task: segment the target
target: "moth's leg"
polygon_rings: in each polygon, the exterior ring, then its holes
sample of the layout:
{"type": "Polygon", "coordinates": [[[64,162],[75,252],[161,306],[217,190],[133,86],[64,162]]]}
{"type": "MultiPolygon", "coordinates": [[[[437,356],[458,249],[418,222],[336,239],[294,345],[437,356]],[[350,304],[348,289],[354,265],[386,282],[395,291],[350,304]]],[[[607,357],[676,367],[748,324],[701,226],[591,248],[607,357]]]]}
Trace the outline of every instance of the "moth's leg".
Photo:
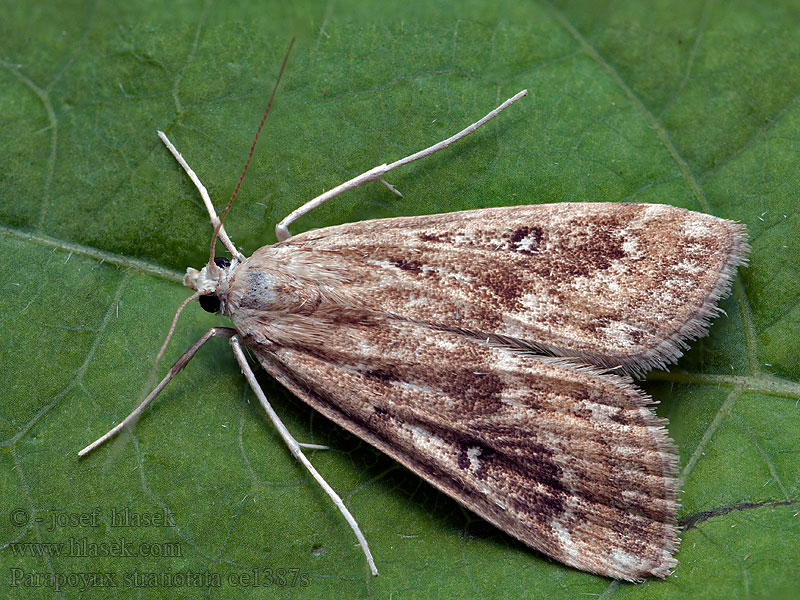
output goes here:
{"type": "Polygon", "coordinates": [[[207,190],[193,170],[162,131],[158,131],[157,134],[185,171],[198,190],[210,217],[212,229],[219,227],[218,237],[228,251],[235,257],[241,261],[245,258],[236,248],[228,236],[219,218],[216,213],[207,190]]]}
{"type": "Polygon", "coordinates": [[[249,365],[243,352],[240,340],[234,335],[230,340],[231,347],[244,375],[260,402],[262,406],[294,457],[303,464],[335,504],[355,534],[364,553],[372,574],[377,576],[378,572],[366,540],[353,516],[346,507],[340,497],[321,476],[302,452],[301,447],[282,422],[270,404],[255,377],[249,365]]]}
{"type": "Polygon", "coordinates": [[[324,445],[309,443],[305,443],[297,442],[298,445],[302,448],[318,450],[328,450],[329,448],[328,446],[324,445]]]}
{"type": "Polygon", "coordinates": [[[82,457],[136,421],[140,415],[162,390],[167,384],[191,359],[206,342],[213,337],[233,337],[237,331],[232,328],[219,327],[211,329],[200,338],[176,361],[162,380],[148,396],[120,423],[94,442],[80,451],[77,456],[82,457]]]}
{"type": "Polygon", "coordinates": [[[506,108],[527,94],[527,90],[523,90],[504,102],[481,119],[449,138],[416,153],[389,164],[380,165],[324,193],[301,206],[276,225],[276,234],[279,241],[283,241],[291,237],[288,227],[293,221],[334,197],[346,191],[353,189],[371,181],[378,180],[395,193],[402,196],[395,188],[382,179],[387,172],[434,153],[447,147],[456,141],[470,134],[482,125],[496,116],[506,108]]]}

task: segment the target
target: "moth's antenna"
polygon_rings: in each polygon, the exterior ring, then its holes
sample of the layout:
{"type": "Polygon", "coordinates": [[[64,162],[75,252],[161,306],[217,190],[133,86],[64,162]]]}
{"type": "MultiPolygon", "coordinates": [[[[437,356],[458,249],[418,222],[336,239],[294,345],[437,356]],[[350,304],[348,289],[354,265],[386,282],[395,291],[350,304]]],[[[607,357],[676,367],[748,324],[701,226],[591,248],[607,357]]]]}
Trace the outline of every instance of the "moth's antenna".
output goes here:
{"type": "Polygon", "coordinates": [[[179,316],[184,308],[192,301],[200,296],[201,292],[196,292],[196,293],[185,299],[176,312],[167,335],[156,357],[155,361],[156,365],[162,357],[175,330],[179,316]]]}
{"type": "Polygon", "coordinates": [[[227,215],[228,214],[237,195],[249,166],[252,157],[260,134],[274,99],[286,65],[295,40],[293,36],[282,63],[275,85],[256,133],[249,153],[240,178],[221,216],[219,224],[215,227],[211,242],[209,264],[213,264],[215,256],[215,243],[220,229],[223,225],[227,215]]]}

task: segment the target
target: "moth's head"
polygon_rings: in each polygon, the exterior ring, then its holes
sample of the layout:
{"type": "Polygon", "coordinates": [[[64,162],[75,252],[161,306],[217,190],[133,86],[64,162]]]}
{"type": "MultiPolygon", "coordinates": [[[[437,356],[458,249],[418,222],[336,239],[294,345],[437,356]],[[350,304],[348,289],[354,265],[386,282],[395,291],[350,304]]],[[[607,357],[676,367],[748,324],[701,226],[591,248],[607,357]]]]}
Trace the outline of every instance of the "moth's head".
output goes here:
{"type": "Polygon", "coordinates": [[[217,257],[199,270],[189,267],[184,278],[184,285],[201,293],[199,300],[201,307],[208,312],[225,314],[230,279],[239,262],[237,259],[230,260],[224,257],[217,257]]]}

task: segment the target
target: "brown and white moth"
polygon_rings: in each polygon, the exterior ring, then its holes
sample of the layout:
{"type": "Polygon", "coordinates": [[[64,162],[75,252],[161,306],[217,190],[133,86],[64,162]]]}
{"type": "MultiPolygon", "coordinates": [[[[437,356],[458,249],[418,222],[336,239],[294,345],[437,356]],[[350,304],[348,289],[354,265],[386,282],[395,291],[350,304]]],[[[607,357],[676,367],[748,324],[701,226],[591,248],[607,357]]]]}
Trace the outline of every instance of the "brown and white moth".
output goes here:
{"type": "Polygon", "coordinates": [[[476,128],[524,95],[523,91],[460,133],[415,155],[371,170],[305,204],[276,227],[279,241],[245,258],[229,240],[204,187],[163,133],[158,133],[198,187],[211,216],[214,232],[210,261],[200,270],[188,268],[185,280],[205,309],[230,317],[234,328],[213,328],[188,350],[144,403],[114,429],[81,452],[81,456],[135,420],[152,399],[210,337],[228,337],[245,376],[291,450],[330,495],[358,537],[373,572],[377,574],[366,540],[344,504],[302,453],[302,447],[279,421],[256,381],[240,347],[246,345],[268,373],[320,413],[382,451],[505,532],[553,558],[583,570],[627,580],[666,576],[677,562],[673,556],[678,544],[675,520],[679,487],[676,450],[650,400],[629,378],[676,361],[689,341],[705,335],[719,299],[728,294],[737,266],[745,264],[748,247],[742,224],[666,205],[615,203],[568,203],[480,209],[444,214],[363,221],[289,235],[288,223],[325,200],[369,181],[380,180],[387,171],[443,148],[476,128]],[[233,258],[214,258],[213,241],[218,236],[233,258]]]}

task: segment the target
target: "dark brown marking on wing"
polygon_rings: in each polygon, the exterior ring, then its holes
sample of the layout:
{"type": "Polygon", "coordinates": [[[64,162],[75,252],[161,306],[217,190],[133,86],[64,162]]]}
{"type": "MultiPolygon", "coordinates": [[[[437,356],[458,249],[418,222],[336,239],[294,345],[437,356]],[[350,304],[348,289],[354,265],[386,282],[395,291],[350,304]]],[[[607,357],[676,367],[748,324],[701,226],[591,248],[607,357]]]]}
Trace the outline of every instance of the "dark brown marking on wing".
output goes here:
{"type": "Polygon", "coordinates": [[[460,407],[463,411],[482,416],[495,413],[501,404],[500,394],[503,390],[503,382],[496,374],[489,372],[475,372],[468,370],[459,370],[453,374],[452,379],[446,383],[444,389],[451,397],[459,399],[460,407]]]}
{"type": "Polygon", "coordinates": [[[542,277],[545,284],[554,288],[569,284],[573,280],[580,277],[591,278],[596,272],[609,269],[614,262],[624,258],[626,254],[623,248],[624,239],[620,231],[625,222],[615,218],[600,218],[591,220],[576,219],[574,225],[579,234],[570,239],[564,240],[558,237],[558,246],[553,248],[551,252],[539,254],[535,262],[536,273],[542,277]]]}
{"type": "Polygon", "coordinates": [[[418,234],[418,239],[424,242],[448,243],[452,243],[452,237],[442,234],[437,234],[426,232],[422,232],[418,234]]]}
{"type": "Polygon", "coordinates": [[[625,426],[645,426],[644,418],[640,414],[622,409],[619,410],[609,415],[610,420],[625,426]]]}
{"type": "Polygon", "coordinates": [[[532,255],[536,253],[536,249],[540,242],[543,236],[543,231],[541,227],[535,226],[523,226],[512,232],[509,237],[510,248],[515,251],[523,254],[532,255]],[[527,243],[523,245],[523,240],[527,243]]]}
{"type": "Polygon", "coordinates": [[[364,372],[366,376],[377,380],[384,384],[389,384],[399,380],[399,375],[392,367],[388,365],[383,368],[368,369],[364,372]]]}
{"type": "Polygon", "coordinates": [[[536,514],[540,523],[547,524],[550,520],[563,514],[565,509],[564,501],[568,491],[563,482],[563,471],[553,460],[554,451],[535,441],[535,432],[525,433],[516,428],[501,428],[497,431],[485,432],[480,427],[468,428],[466,432],[445,427],[437,428],[436,433],[449,441],[458,449],[458,466],[463,470],[471,470],[480,481],[492,481],[508,490],[516,509],[536,514]]]}
{"type": "Polygon", "coordinates": [[[423,264],[419,261],[415,260],[403,259],[393,259],[389,261],[400,269],[406,271],[422,272],[422,268],[423,264]]]}

